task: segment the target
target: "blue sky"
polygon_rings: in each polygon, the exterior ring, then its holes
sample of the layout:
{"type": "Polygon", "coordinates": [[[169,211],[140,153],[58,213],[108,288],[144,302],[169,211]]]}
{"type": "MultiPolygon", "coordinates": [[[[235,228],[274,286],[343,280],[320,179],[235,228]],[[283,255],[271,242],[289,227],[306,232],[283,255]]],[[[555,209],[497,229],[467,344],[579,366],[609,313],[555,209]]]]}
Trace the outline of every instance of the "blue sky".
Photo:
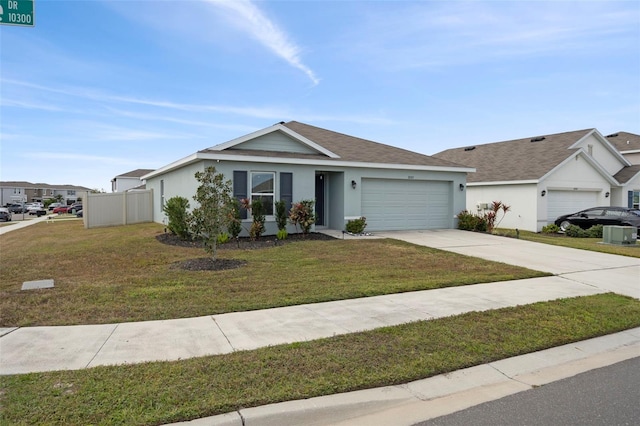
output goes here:
{"type": "Polygon", "coordinates": [[[112,177],[139,168],[155,169],[198,151],[282,121],[294,120],[430,155],[449,148],[595,127],[606,135],[620,130],[640,134],[640,1],[472,1],[146,1],[36,0],[35,27],[0,26],[0,179],[78,185],[109,191],[112,177]]]}

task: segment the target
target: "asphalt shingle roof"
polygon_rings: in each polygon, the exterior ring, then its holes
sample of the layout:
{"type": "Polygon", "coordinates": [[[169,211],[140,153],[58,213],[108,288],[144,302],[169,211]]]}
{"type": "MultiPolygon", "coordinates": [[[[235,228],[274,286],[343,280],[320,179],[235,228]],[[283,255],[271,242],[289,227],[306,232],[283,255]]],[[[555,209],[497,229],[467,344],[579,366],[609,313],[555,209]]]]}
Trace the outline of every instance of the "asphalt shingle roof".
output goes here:
{"type": "MultiPolygon", "coordinates": [[[[339,156],[339,158],[331,158],[323,154],[307,154],[288,152],[280,152],[242,149],[241,144],[236,147],[229,148],[223,151],[217,151],[218,154],[224,154],[294,158],[323,161],[376,163],[449,167],[464,167],[453,162],[368,140],[355,137],[294,121],[282,124],[297,133],[339,156]]],[[[200,152],[214,152],[208,149],[200,152]]]]}
{"type": "Polygon", "coordinates": [[[636,165],[633,165],[625,167],[614,175],[614,177],[619,183],[623,184],[627,182],[640,172],[640,164],[636,165]]]}
{"type": "Polygon", "coordinates": [[[542,177],[577,151],[568,148],[595,129],[580,130],[549,135],[544,135],[544,139],[532,143],[532,140],[539,139],[543,136],[537,136],[514,140],[451,149],[443,151],[434,155],[435,158],[441,159],[476,168],[476,173],[469,174],[467,178],[468,183],[481,182],[491,182],[536,180],[542,177]]]}
{"type": "Polygon", "coordinates": [[[635,134],[626,132],[618,132],[613,134],[606,136],[607,140],[620,152],[635,150],[640,150],[640,135],[635,134]]]}

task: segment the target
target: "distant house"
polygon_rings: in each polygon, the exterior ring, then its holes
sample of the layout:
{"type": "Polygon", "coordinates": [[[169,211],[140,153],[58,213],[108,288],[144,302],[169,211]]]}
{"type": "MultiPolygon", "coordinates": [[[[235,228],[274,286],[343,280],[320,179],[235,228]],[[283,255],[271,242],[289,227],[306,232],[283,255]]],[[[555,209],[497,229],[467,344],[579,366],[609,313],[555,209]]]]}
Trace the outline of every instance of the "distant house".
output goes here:
{"type": "Polygon", "coordinates": [[[469,174],[466,195],[466,206],[468,211],[483,213],[493,201],[500,201],[513,207],[499,226],[539,232],[542,227],[553,222],[558,216],[596,206],[637,206],[640,189],[640,166],[632,164],[630,155],[635,155],[635,148],[624,154],[616,147],[624,145],[610,142],[614,137],[605,137],[595,129],[582,130],[451,149],[436,153],[434,157],[476,168],[476,173],[469,174]]]}
{"type": "Polygon", "coordinates": [[[632,165],[640,165],[640,135],[626,132],[619,132],[605,136],[607,139],[632,165]]]}
{"type": "Polygon", "coordinates": [[[152,172],[154,169],[137,169],[132,171],[119,175],[115,177],[111,180],[112,188],[112,192],[124,192],[128,190],[135,189],[144,189],[145,182],[140,178],[143,176],[152,172]]]}
{"type": "Polygon", "coordinates": [[[283,200],[290,206],[292,202],[310,199],[315,201],[316,229],[329,228],[343,231],[346,221],[364,216],[368,225],[367,231],[451,228],[456,226],[455,215],[465,207],[466,174],[474,170],[448,161],[297,122],[293,121],[286,123],[282,122],[258,131],[198,152],[144,175],[147,189],[154,190],[154,222],[165,221],[162,204],[174,196],[186,197],[193,207],[193,197],[198,186],[194,174],[211,165],[233,183],[233,196],[239,199],[261,197],[267,209],[266,234],[275,234],[277,230],[274,213],[274,201],[283,200]]]}
{"type": "Polygon", "coordinates": [[[83,194],[90,191],[90,188],[72,185],[56,185],[41,183],[34,183],[23,181],[2,181],[0,184],[0,205],[15,203],[46,202],[44,201],[61,198],[63,203],[70,204],[81,199],[83,194]]]}

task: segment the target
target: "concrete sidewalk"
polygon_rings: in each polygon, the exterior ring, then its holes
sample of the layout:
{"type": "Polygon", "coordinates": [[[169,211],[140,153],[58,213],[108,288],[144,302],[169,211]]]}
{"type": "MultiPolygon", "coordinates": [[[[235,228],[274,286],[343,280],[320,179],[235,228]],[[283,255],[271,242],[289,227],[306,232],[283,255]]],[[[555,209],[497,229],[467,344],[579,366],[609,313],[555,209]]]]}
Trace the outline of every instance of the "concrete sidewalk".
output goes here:
{"type": "MultiPolygon", "coordinates": [[[[323,303],[184,319],[118,324],[15,328],[0,329],[0,374],[17,374],[30,372],[88,368],[92,366],[164,360],[175,360],[314,339],[414,321],[431,319],[474,311],[486,310],[550,300],[609,292],[640,298],[640,259],[611,255],[455,230],[437,231],[387,232],[374,236],[399,239],[416,244],[549,272],[555,276],[540,278],[466,286],[323,303]]],[[[409,386],[374,389],[355,394],[356,403],[349,402],[340,395],[279,404],[274,408],[259,407],[243,411],[242,416],[254,413],[261,420],[251,424],[330,424],[344,420],[349,424],[390,424],[375,422],[382,409],[414,409],[423,414],[423,400],[449,396],[417,396],[412,389],[419,384],[409,386]],[[364,422],[349,423],[351,419],[368,413],[378,413],[364,422]]],[[[627,357],[640,356],[639,330],[634,330],[565,348],[523,359],[525,368],[539,366],[543,357],[551,356],[544,370],[573,371],[565,368],[553,369],[566,363],[565,355],[577,347],[595,345],[603,349],[595,355],[599,360],[608,358],[607,353],[623,353],[627,357]]],[[[484,383],[477,375],[494,369],[507,383],[490,381],[488,387],[481,386],[481,392],[500,395],[513,386],[525,372],[520,366],[513,375],[494,365],[508,365],[506,359],[503,364],[493,363],[487,367],[430,379],[426,387],[439,386],[452,377],[471,378],[469,383],[484,383]]],[[[193,424],[236,424],[238,412],[193,424]]],[[[602,361],[581,361],[583,365],[595,365],[602,361]]]]}

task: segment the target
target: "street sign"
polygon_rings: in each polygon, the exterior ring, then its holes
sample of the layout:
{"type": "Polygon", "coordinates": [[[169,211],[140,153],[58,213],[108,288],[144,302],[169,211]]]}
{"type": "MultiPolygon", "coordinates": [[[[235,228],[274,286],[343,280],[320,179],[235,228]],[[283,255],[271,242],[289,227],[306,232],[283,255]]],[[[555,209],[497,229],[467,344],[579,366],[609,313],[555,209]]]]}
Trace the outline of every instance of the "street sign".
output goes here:
{"type": "Polygon", "coordinates": [[[33,27],[35,23],[34,16],[34,0],[0,0],[0,24],[8,25],[12,25],[33,27]]]}

